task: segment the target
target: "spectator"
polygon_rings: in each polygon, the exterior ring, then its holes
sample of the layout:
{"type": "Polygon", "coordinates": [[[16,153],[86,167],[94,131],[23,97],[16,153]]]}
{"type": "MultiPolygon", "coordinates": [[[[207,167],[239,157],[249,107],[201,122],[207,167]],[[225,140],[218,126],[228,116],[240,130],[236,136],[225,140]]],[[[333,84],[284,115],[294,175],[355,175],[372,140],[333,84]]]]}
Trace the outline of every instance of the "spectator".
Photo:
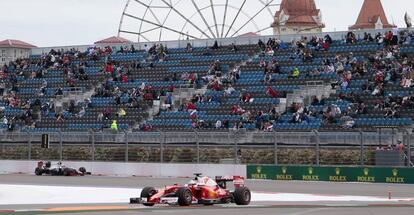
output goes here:
{"type": "Polygon", "coordinates": [[[278,98],[278,92],[273,89],[272,87],[268,86],[266,90],[266,94],[270,95],[272,98],[278,98]]]}
{"type": "Polygon", "coordinates": [[[59,88],[55,91],[55,96],[58,96],[63,95],[63,90],[61,87],[59,88]]]}
{"type": "Polygon", "coordinates": [[[105,120],[107,120],[111,119],[113,112],[112,113],[112,108],[110,107],[106,107],[103,113],[103,114],[105,118],[105,120]]]}
{"type": "Polygon", "coordinates": [[[231,51],[235,52],[236,54],[239,50],[235,44],[233,42],[231,45],[231,51]]]}
{"type": "Polygon", "coordinates": [[[411,79],[404,77],[403,77],[400,82],[400,86],[404,88],[408,88],[412,87],[412,79],[411,79]]]}
{"type": "Polygon", "coordinates": [[[122,117],[122,118],[126,117],[127,113],[126,112],[123,108],[120,108],[117,114],[119,116],[117,117],[122,117]]]}
{"type": "Polygon", "coordinates": [[[117,120],[116,122],[116,120],[113,120],[111,126],[111,130],[115,132],[119,131],[118,130],[117,120]]]}
{"type": "Polygon", "coordinates": [[[124,83],[128,83],[128,79],[126,75],[124,74],[123,73],[121,82],[124,83]]]}
{"type": "Polygon", "coordinates": [[[295,67],[292,72],[291,77],[294,78],[299,78],[300,73],[298,68],[296,67],[295,67]]]}
{"type": "Polygon", "coordinates": [[[217,120],[215,124],[215,128],[218,129],[222,128],[222,122],[219,120],[217,120]]]}
{"type": "Polygon", "coordinates": [[[77,117],[81,118],[85,116],[86,112],[85,108],[83,107],[77,115],[77,117]]]}
{"type": "Polygon", "coordinates": [[[219,48],[218,42],[217,39],[214,43],[214,44],[212,48],[214,50],[220,49],[219,48]]]}
{"type": "Polygon", "coordinates": [[[365,31],[363,40],[366,42],[373,42],[374,40],[374,39],[371,34],[372,33],[366,33],[365,31]]]}
{"type": "Polygon", "coordinates": [[[186,50],[192,52],[193,48],[190,42],[187,42],[186,50]]]}
{"type": "Polygon", "coordinates": [[[281,72],[279,63],[276,61],[274,61],[272,65],[272,69],[271,67],[273,73],[276,74],[280,74],[281,72]]]}
{"type": "Polygon", "coordinates": [[[9,122],[6,116],[4,116],[2,120],[2,123],[5,125],[7,125],[9,122]]]}
{"type": "Polygon", "coordinates": [[[271,74],[270,73],[266,73],[268,74],[265,74],[263,81],[266,85],[267,84],[271,82],[272,78],[271,74]]]}
{"type": "Polygon", "coordinates": [[[197,108],[193,103],[189,102],[188,103],[187,101],[186,106],[187,111],[191,112],[192,111],[197,110],[197,108]]]}
{"type": "Polygon", "coordinates": [[[396,114],[396,110],[392,108],[386,108],[385,111],[384,117],[387,118],[395,118],[396,114]]]}
{"type": "Polygon", "coordinates": [[[229,85],[227,89],[226,88],[225,92],[227,95],[231,95],[235,92],[237,91],[231,86],[233,85],[229,85]]]}
{"type": "Polygon", "coordinates": [[[346,37],[346,43],[356,43],[357,41],[355,34],[352,32],[348,32],[347,36],[346,37]]]}
{"type": "Polygon", "coordinates": [[[253,99],[250,93],[246,92],[246,90],[241,90],[243,91],[240,95],[240,100],[245,103],[249,103],[253,102],[253,99]]]}
{"type": "Polygon", "coordinates": [[[98,122],[102,122],[104,118],[104,114],[101,112],[100,112],[97,117],[97,120],[98,122]]]}
{"type": "Polygon", "coordinates": [[[349,116],[345,116],[343,120],[342,118],[343,124],[343,126],[342,127],[346,129],[350,129],[354,127],[355,123],[355,121],[350,117],[349,116]]]}
{"type": "Polygon", "coordinates": [[[71,100],[69,106],[67,110],[69,113],[74,114],[75,112],[75,107],[76,109],[75,102],[74,100],[71,100]]]}
{"type": "Polygon", "coordinates": [[[399,152],[404,152],[405,151],[405,147],[402,141],[400,140],[398,144],[397,150],[401,151],[399,152]]]}
{"type": "Polygon", "coordinates": [[[64,120],[63,116],[61,115],[63,114],[56,114],[56,122],[63,122],[64,120]]]}
{"type": "Polygon", "coordinates": [[[266,46],[262,40],[260,39],[259,38],[258,45],[262,52],[264,52],[266,47],[266,46]]]}

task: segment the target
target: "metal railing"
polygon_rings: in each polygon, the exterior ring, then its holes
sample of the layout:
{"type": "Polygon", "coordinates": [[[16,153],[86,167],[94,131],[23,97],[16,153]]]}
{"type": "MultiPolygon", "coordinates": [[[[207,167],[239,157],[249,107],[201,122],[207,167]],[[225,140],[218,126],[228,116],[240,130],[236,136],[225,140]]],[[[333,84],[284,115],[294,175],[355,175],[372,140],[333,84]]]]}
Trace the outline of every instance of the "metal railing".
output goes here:
{"type": "Polygon", "coordinates": [[[41,134],[35,133],[8,133],[0,134],[0,160],[54,160],[140,162],[175,163],[225,163],[262,164],[309,165],[337,165],[370,166],[381,165],[388,166],[410,166],[412,157],[404,154],[411,155],[411,133],[403,132],[298,132],[287,133],[273,132],[266,133],[262,132],[254,133],[235,131],[229,132],[152,132],[146,133],[142,132],[124,133],[94,133],[90,132],[78,133],[49,133],[50,147],[47,149],[41,148],[41,134]],[[400,141],[405,145],[404,150],[395,149],[400,141]]]}
{"type": "MultiPolygon", "coordinates": [[[[303,36],[310,38],[314,36],[319,37],[323,37],[328,34],[330,35],[333,40],[345,40],[346,36],[349,31],[340,31],[336,32],[307,33],[284,35],[268,35],[249,37],[220,38],[208,39],[184,40],[177,40],[157,42],[157,41],[152,42],[148,42],[132,43],[137,49],[144,49],[145,46],[151,47],[154,43],[161,43],[166,46],[170,48],[186,48],[188,42],[194,47],[212,47],[217,40],[220,46],[227,46],[233,43],[237,45],[250,45],[257,44],[259,39],[265,42],[270,38],[278,38],[286,43],[290,43],[294,40],[296,41],[300,40],[303,36]]],[[[40,54],[49,52],[52,49],[58,50],[62,49],[67,50],[73,48],[77,49],[81,51],[86,51],[92,45],[81,45],[79,46],[70,46],[48,47],[40,47],[31,49],[31,54],[40,54]]],[[[392,29],[379,29],[375,30],[371,29],[365,29],[363,30],[355,30],[353,31],[357,39],[361,39],[364,38],[364,33],[370,33],[374,36],[378,33],[383,34],[392,29]]],[[[101,44],[97,47],[104,47],[109,45],[115,49],[119,50],[121,46],[125,46],[125,44],[101,44]]],[[[408,28],[401,28],[398,30],[403,31],[407,30],[411,31],[414,30],[414,28],[406,29],[408,28]]]]}

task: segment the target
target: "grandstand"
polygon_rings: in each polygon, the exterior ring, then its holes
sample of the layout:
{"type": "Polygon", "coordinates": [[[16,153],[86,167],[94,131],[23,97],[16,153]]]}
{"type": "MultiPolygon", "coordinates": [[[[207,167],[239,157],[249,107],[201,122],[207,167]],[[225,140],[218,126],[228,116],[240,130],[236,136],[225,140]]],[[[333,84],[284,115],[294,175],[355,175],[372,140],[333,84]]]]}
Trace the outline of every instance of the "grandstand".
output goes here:
{"type": "MultiPolygon", "coordinates": [[[[161,45],[154,46],[150,51],[130,49],[130,46],[98,47],[82,51],[54,49],[47,53],[30,55],[29,59],[19,60],[2,69],[11,83],[5,91],[2,105],[4,117],[10,126],[9,130],[18,131],[43,132],[98,130],[110,129],[113,119],[117,121],[118,130],[161,130],[165,131],[176,130],[224,131],[230,129],[245,129],[251,131],[294,131],[372,129],[376,127],[410,127],[412,123],[412,99],[413,91],[411,85],[412,52],[414,48],[410,32],[402,31],[400,42],[394,46],[384,39],[380,38],[370,40],[361,36],[352,42],[347,34],[343,34],[341,39],[331,39],[329,35],[304,35],[293,43],[287,43],[288,39],[256,43],[252,37],[247,45],[234,39],[237,45],[226,45],[226,41],[219,41],[216,47],[200,47],[168,48],[161,45]],[[118,114],[119,110],[126,111],[125,115],[118,114]]],[[[2,125],[7,130],[7,123],[2,125]]]]}

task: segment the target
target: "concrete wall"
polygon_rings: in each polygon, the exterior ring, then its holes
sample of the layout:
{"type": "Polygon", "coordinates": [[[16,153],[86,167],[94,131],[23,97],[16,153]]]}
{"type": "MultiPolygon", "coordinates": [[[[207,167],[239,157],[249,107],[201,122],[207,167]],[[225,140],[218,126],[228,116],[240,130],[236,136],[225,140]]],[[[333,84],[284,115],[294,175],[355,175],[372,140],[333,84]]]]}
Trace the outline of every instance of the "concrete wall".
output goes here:
{"type": "MultiPolygon", "coordinates": [[[[226,176],[238,175],[246,177],[246,166],[244,165],[205,164],[169,164],[147,163],[123,163],[101,162],[63,162],[66,166],[75,168],[84,167],[94,175],[121,176],[134,176],[157,177],[191,177],[195,173],[203,173],[203,175],[214,177],[219,175],[226,176]]],[[[30,174],[34,174],[34,170],[37,165],[37,161],[22,161],[0,160],[0,174],[7,174],[19,173],[30,174]]]]}

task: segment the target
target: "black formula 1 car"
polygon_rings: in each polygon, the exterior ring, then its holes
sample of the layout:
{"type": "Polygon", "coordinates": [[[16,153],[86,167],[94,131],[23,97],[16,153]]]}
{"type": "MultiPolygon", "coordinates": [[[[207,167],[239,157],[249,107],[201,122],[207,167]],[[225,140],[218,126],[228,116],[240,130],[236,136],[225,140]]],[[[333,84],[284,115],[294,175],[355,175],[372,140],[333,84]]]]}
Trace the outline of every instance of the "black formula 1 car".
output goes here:
{"type": "Polygon", "coordinates": [[[35,170],[35,175],[39,176],[43,175],[62,176],[79,176],[90,175],[91,173],[92,172],[87,172],[85,168],[80,166],[79,170],[75,169],[76,168],[67,167],[60,162],[56,162],[58,163],[55,165],[51,165],[53,164],[49,161],[45,162],[41,161],[39,161],[37,166],[35,170]]]}

